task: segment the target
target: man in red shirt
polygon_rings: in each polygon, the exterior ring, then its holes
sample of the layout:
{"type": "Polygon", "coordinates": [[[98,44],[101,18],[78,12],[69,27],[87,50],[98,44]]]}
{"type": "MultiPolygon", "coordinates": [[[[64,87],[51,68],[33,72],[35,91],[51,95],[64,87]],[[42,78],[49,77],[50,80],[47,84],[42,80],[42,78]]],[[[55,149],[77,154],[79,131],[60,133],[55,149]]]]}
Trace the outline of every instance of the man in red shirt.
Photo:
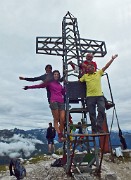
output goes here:
{"type": "Polygon", "coordinates": [[[95,69],[96,72],[97,66],[96,62],[93,61],[93,54],[89,53],[86,55],[86,60],[82,63],[80,67],[82,70],[82,74],[88,73],[87,66],[89,65],[93,65],[95,69]]]}
{"type": "MultiPolygon", "coordinates": [[[[81,63],[79,67],[81,70],[81,75],[83,75],[87,73],[88,73],[87,68],[88,65],[93,65],[95,69],[96,72],[97,66],[96,62],[93,61],[93,54],[89,53],[86,55],[86,60],[82,63],[81,63]]],[[[67,64],[70,64],[75,71],[75,64],[71,61],[67,64]]]]}

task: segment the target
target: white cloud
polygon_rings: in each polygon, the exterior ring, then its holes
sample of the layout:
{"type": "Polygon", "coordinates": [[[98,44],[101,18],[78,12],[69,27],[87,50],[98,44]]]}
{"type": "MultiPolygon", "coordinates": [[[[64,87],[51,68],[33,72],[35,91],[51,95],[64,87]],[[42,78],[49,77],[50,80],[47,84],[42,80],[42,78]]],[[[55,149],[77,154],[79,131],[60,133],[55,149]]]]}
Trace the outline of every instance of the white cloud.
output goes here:
{"type": "Polygon", "coordinates": [[[25,138],[19,135],[16,135],[16,134],[11,138],[7,139],[5,138],[1,138],[1,141],[4,140],[5,142],[0,142],[0,156],[2,156],[6,155],[12,158],[17,157],[21,157],[22,155],[21,156],[21,151],[23,151],[23,152],[26,157],[30,156],[30,155],[35,149],[35,144],[37,143],[44,144],[39,140],[35,139],[31,139],[25,138]]]}

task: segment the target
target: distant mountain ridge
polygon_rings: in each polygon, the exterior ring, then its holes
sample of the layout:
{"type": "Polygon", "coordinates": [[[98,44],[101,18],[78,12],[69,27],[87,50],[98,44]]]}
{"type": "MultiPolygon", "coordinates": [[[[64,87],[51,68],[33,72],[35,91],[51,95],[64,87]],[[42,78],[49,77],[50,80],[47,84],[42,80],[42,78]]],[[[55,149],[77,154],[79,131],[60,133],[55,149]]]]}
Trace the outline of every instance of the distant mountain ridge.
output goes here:
{"type": "MultiPolygon", "coordinates": [[[[7,164],[11,158],[16,157],[14,156],[22,157],[25,159],[27,159],[35,155],[47,153],[48,149],[47,141],[46,136],[46,129],[37,129],[25,130],[14,128],[16,129],[7,130],[9,129],[0,130],[0,164],[7,164]]],[[[111,134],[111,139],[112,147],[116,147],[121,145],[120,142],[119,136],[117,131],[112,131],[111,134]]],[[[131,149],[131,143],[130,138],[131,140],[131,131],[123,131],[123,135],[125,138],[127,145],[128,149],[131,149]]],[[[63,144],[58,143],[55,144],[56,148],[63,146],[61,145],[63,144]]],[[[55,139],[57,143],[57,135],[55,139]]]]}
{"type": "MultiPolygon", "coordinates": [[[[46,136],[46,129],[37,129],[25,130],[14,128],[16,129],[7,130],[9,129],[0,130],[0,164],[8,164],[10,160],[10,158],[17,157],[21,157],[25,159],[27,159],[35,155],[38,155],[45,154],[48,152],[48,148],[46,136]]],[[[58,143],[55,145],[57,149],[63,145],[58,143]]]]}

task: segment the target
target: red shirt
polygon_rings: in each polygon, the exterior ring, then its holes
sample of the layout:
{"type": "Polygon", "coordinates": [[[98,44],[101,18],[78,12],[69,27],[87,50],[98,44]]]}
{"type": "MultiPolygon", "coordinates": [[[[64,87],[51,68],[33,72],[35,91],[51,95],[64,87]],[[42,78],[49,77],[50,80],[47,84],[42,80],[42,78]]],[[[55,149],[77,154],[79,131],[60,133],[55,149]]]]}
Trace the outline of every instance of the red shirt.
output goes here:
{"type": "MultiPolygon", "coordinates": [[[[93,64],[95,68],[95,72],[97,68],[97,66],[96,62],[92,61],[88,62],[90,61],[85,60],[83,63],[86,65],[93,64]]],[[[86,67],[83,67],[81,63],[79,67],[82,71],[82,73],[81,71],[82,75],[89,72],[86,71],[86,67]]],[[[72,67],[74,71],[75,69],[75,65],[71,60],[70,64],[72,67]]]]}
{"type": "MultiPolygon", "coordinates": [[[[92,61],[88,62],[86,59],[83,63],[88,66],[89,64],[93,64],[94,68],[95,66],[95,72],[97,68],[97,66],[96,62],[92,61]]],[[[82,67],[82,64],[80,68],[82,69],[82,74],[88,73],[87,72],[85,67],[82,67]]]]}

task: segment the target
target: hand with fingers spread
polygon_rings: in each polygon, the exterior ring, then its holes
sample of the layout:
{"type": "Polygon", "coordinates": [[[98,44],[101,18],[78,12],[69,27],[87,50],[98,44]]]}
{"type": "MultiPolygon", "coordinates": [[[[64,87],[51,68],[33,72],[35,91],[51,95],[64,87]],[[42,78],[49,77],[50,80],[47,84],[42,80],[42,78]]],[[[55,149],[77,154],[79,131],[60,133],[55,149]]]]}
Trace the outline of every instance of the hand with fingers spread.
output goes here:
{"type": "Polygon", "coordinates": [[[117,56],[118,58],[118,54],[114,54],[116,55],[112,55],[112,60],[114,60],[117,56]]]}

